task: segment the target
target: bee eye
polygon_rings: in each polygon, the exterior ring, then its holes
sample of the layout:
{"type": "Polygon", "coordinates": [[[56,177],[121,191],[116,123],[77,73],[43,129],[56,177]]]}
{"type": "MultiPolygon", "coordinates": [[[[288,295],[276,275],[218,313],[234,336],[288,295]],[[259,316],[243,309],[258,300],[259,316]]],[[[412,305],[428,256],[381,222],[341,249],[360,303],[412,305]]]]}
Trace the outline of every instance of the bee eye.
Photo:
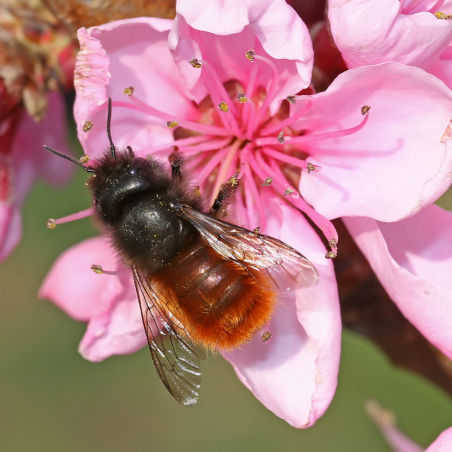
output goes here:
{"type": "Polygon", "coordinates": [[[131,175],[134,175],[139,173],[141,169],[146,163],[146,159],[139,157],[132,159],[128,169],[128,173],[131,175]]]}

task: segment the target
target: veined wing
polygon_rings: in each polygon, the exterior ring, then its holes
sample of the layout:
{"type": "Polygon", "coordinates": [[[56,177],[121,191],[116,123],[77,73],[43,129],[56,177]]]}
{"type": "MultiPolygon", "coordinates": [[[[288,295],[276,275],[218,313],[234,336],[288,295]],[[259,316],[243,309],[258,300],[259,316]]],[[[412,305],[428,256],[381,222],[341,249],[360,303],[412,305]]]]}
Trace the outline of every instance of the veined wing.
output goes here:
{"type": "Polygon", "coordinates": [[[186,205],[178,205],[178,214],[190,221],[208,244],[225,258],[245,266],[250,265],[259,269],[265,269],[276,286],[281,290],[290,290],[301,288],[312,287],[318,283],[318,272],[310,261],[293,248],[278,239],[251,231],[204,214],[186,205]]]}
{"type": "Polygon", "coordinates": [[[197,347],[191,340],[187,331],[174,314],[174,309],[164,295],[133,266],[132,271],[140,306],[144,326],[153,362],[162,381],[173,397],[182,404],[188,406],[195,404],[198,400],[201,381],[201,360],[206,358],[205,351],[197,347]]]}

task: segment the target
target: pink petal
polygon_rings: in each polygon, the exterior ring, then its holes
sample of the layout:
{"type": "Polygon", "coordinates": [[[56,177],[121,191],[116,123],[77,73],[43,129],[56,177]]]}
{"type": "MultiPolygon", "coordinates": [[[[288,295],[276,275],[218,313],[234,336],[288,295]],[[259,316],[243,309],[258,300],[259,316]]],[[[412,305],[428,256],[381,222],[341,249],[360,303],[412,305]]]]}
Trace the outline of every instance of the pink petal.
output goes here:
{"type": "Polygon", "coordinates": [[[207,2],[199,0],[183,0],[178,2],[175,25],[169,36],[169,46],[174,52],[174,57],[197,101],[202,100],[206,93],[205,87],[199,81],[202,70],[194,70],[188,62],[193,58],[207,60],[210,65],[214,67],[222,82],[233,79],[238,80],[246,86],[253,66],[259,65],[258,82],[267,88],[271,75],[270,69],[261,62],[250,63],[245,56],[246,51],[253,49],[259,55],[269,57],[278,68],[278,87],[276,98],[271,107],[275,111],[281,99],[296,93],[310,84],[313,61],[312,45],[307,28],[292,8],[283,0],[265,0],[257,2],[252,0],[237,2],[214,0],[207,2]]]}
{"type": "Polygon", "coordinates": [[[110,279],[115,277],[95,274],[90,267],[94,264],[101,265],[107,270],[116,265],[112,257],[112,251],[105,239],[96,237],[84,241],[66,250],[56,261],[47,275],[39,291],[39,297],[43,299],[49,299],[70,316],[76,320],[89,321],[97,310],[101,303],[101,297],[107,286],[110,279]]]}
{"type": "MultiPolygon", "coordinates": [[[[182,79],[169,51],[167,42],[169,30],[173,21],[154,18],[139,18],[118,21],[79,31],[81,50],[77,58],[75,84],[77,95],[74,111],[79,138],[86,152],[93,156],[109,145],[106,133],[106,123],[107,111],[106,100],[110,96],[113,100],[133,104],[123,91],[126,87],[133,86],[138,99],[168,114],[168,120],[173,120],[173,116],[196,119],[198,114],[192,104],[182,79]],[[90,132],[83,132],[83,126],[88,119],[95,124],[90,132]]],[[[165,142],[173,142],[172,133],[166,126],[166,120],[159,120],[127,108],[113,107],[112,122],[112,133],[115,144],[132,146],[136,150],[165,142]]]]}
{"type": "Polygon", "coordinates": [[[433,205],[426,208],[414,217],[395,223],[382,223],[368,218],[352,217],[343,218],[353,237],[388,293],[404,315],[423,335],[448,357],[452,358],[452,281],[452,243],[450,239],[452,232],[452,213],[433,205]]]}
{"type": "Polygon", "coordinates": [[[19,242],[22,234],[22,220],[20,211],[15,206],[8,203],[0,203],[0,262],[3,262],[12,252],[19,242]]]}
{"type": "Polygon", "coordinates": [[[423,452],[424,449],[421,447],[397,428],[395,415],[390,411],[383,408],[375,400],[371,400],[366,403],[366,409],[367,413],[380,430],[389,445],[394,452],[423,452]]]}
{"type": "Polygon", "coordinates": [[[425,452],[448,452],[452,450],[452,426],[446,430],[442,432],[434,442],[427,448],[425,452]]]}
{"type": "Polygon", "coordinates": [[[272,333],[271,339],[263,344],[261,337],[266,328],[256,334],[255,339],[240,350],[230,353],[225,353],[224,357],[231,362],[239,378],[266,407],[295,427],[304,428],[311,426],[325,412],[335,392],[339,362],[341,324],[338,297],[333,267],[330,261],[325,260],[325,249],[319,238],[300,213],[275,197],[269,198],[265,196],[264,201],[269,213],[268,234],[281,239],[299,250],[315,264],[320,276],[319,286],[309,289],[303,289],[283,299],[268,328],[272,333]]]}
{"type": "Polygon", "coordinates": [[[97,309],[92,315],[86,332],[79,346],[79,351],[85,359],[92,361],[101,361],[113,355],[134,353],[144,346],[148,342],[144,330],[135,288],[130,271],[123,268],[124,272],[117,276],[106,277],[108,280],[101,295],[97,309]]]}
{"type": "Polygon", "coordinates": [[[322,173],[303,174],[300,185],[303,196],[318,211],[329,219],[355,215],[371,217],[383,221],[395,221],[412,215],[435,200],[446,191],[452,180],[452,154],[448,138],[443,142],[443,135],[449,130],[452,108],[452,93],[442,82],[422,70],[393,63],[378,65],[350,70],[338,76],[326,92],[309,97],[313,102],[313,106],[298,124],[299,128],[315,134],[341,130],[357,126],[363,119],[360,108],[365,105],[371,106],[367,124],[359,131],[351,135],[304,144],[303,149],[311,154],[310,161],[323,167],[322,173]]]}
{"type": "Polygon", "coordinates": [[[345,0],[330,0],[328,14],[334,39],[345,60],[349,67],[356,67],[390,61],[402,63],[406,65],[415,66],[428,70],[437,60],[452,38],[452,23],[447,20],[438,20],[432,13],[422,12],[410,15],[400,14],[401,2],[397,0],[356,0],[352,2],[345,0]]]}

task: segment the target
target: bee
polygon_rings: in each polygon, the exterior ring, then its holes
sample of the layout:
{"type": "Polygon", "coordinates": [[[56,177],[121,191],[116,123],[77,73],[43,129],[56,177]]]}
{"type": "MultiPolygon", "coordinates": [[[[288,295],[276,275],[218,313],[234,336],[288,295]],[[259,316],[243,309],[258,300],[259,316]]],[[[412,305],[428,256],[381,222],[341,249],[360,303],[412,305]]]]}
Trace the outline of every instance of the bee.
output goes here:
{"type": "MultiPolygon", "coordinates": [[[[111,98],[109,100],[106,132],[111,146],[90,166],[46,146],[47,150],[80,166],[91,175],[87,183],[93,197],[95,218],[101,229],[110,239],[112,247],[133,276],[145,331],[154,365],[163,383],[174,398],[183,405],[190,406],[198,401],[201,378],[201,362],[206,356],[206,349],[229,350],[236,349],[250,341],[254,334],[269,322],[276,305],[278,291],[313,286],[318,282],[318,273],[310,261],[282,241],[259,233],[258,229],[251,231],[220,219],[226,203],[241,185],[237,174],[222,185],[211,207],[206,209],[203,197],[196,193],[182,172],[182,159],[174,155],[170,158],[171,174],[158,159],[137,157],[131,147],[121,150],[114,145],[111,136],[111,98]]],[[[272,334],[265,332],[261,341],[266,342],[272,334]]]]}

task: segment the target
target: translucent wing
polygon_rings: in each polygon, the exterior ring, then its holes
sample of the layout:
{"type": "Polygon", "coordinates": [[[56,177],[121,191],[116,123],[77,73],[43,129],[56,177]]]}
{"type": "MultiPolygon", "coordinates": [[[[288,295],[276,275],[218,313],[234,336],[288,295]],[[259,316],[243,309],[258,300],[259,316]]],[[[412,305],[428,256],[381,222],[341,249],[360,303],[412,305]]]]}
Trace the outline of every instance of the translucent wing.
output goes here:
{"type": "Polygon", "coordinates": [[[265,269],[276,286],[281,290],[292,290],[298,288],[312,287],[318,283],[318,273],[312,263],[297,251],[280,240],[245,229],[204,214],[185,205],[178,205],[178,213],[191,222],[209,245],[225,258],[245,266],[250,265],[259,269],[265,269]]]}
{"type": "Polygon", "coordinates": [[[206,357],[204,350],[198,348],[191,340],[187,331],[173,313],[174,309],[157,288],[144,277],[134,266],[132,271],[139,301],[144,326],[153,362],[162,381],[174,398],[183,405],[189,406],[194,404],[198,401],[201,378],[201,368],[200,361],[206,357]]]}

